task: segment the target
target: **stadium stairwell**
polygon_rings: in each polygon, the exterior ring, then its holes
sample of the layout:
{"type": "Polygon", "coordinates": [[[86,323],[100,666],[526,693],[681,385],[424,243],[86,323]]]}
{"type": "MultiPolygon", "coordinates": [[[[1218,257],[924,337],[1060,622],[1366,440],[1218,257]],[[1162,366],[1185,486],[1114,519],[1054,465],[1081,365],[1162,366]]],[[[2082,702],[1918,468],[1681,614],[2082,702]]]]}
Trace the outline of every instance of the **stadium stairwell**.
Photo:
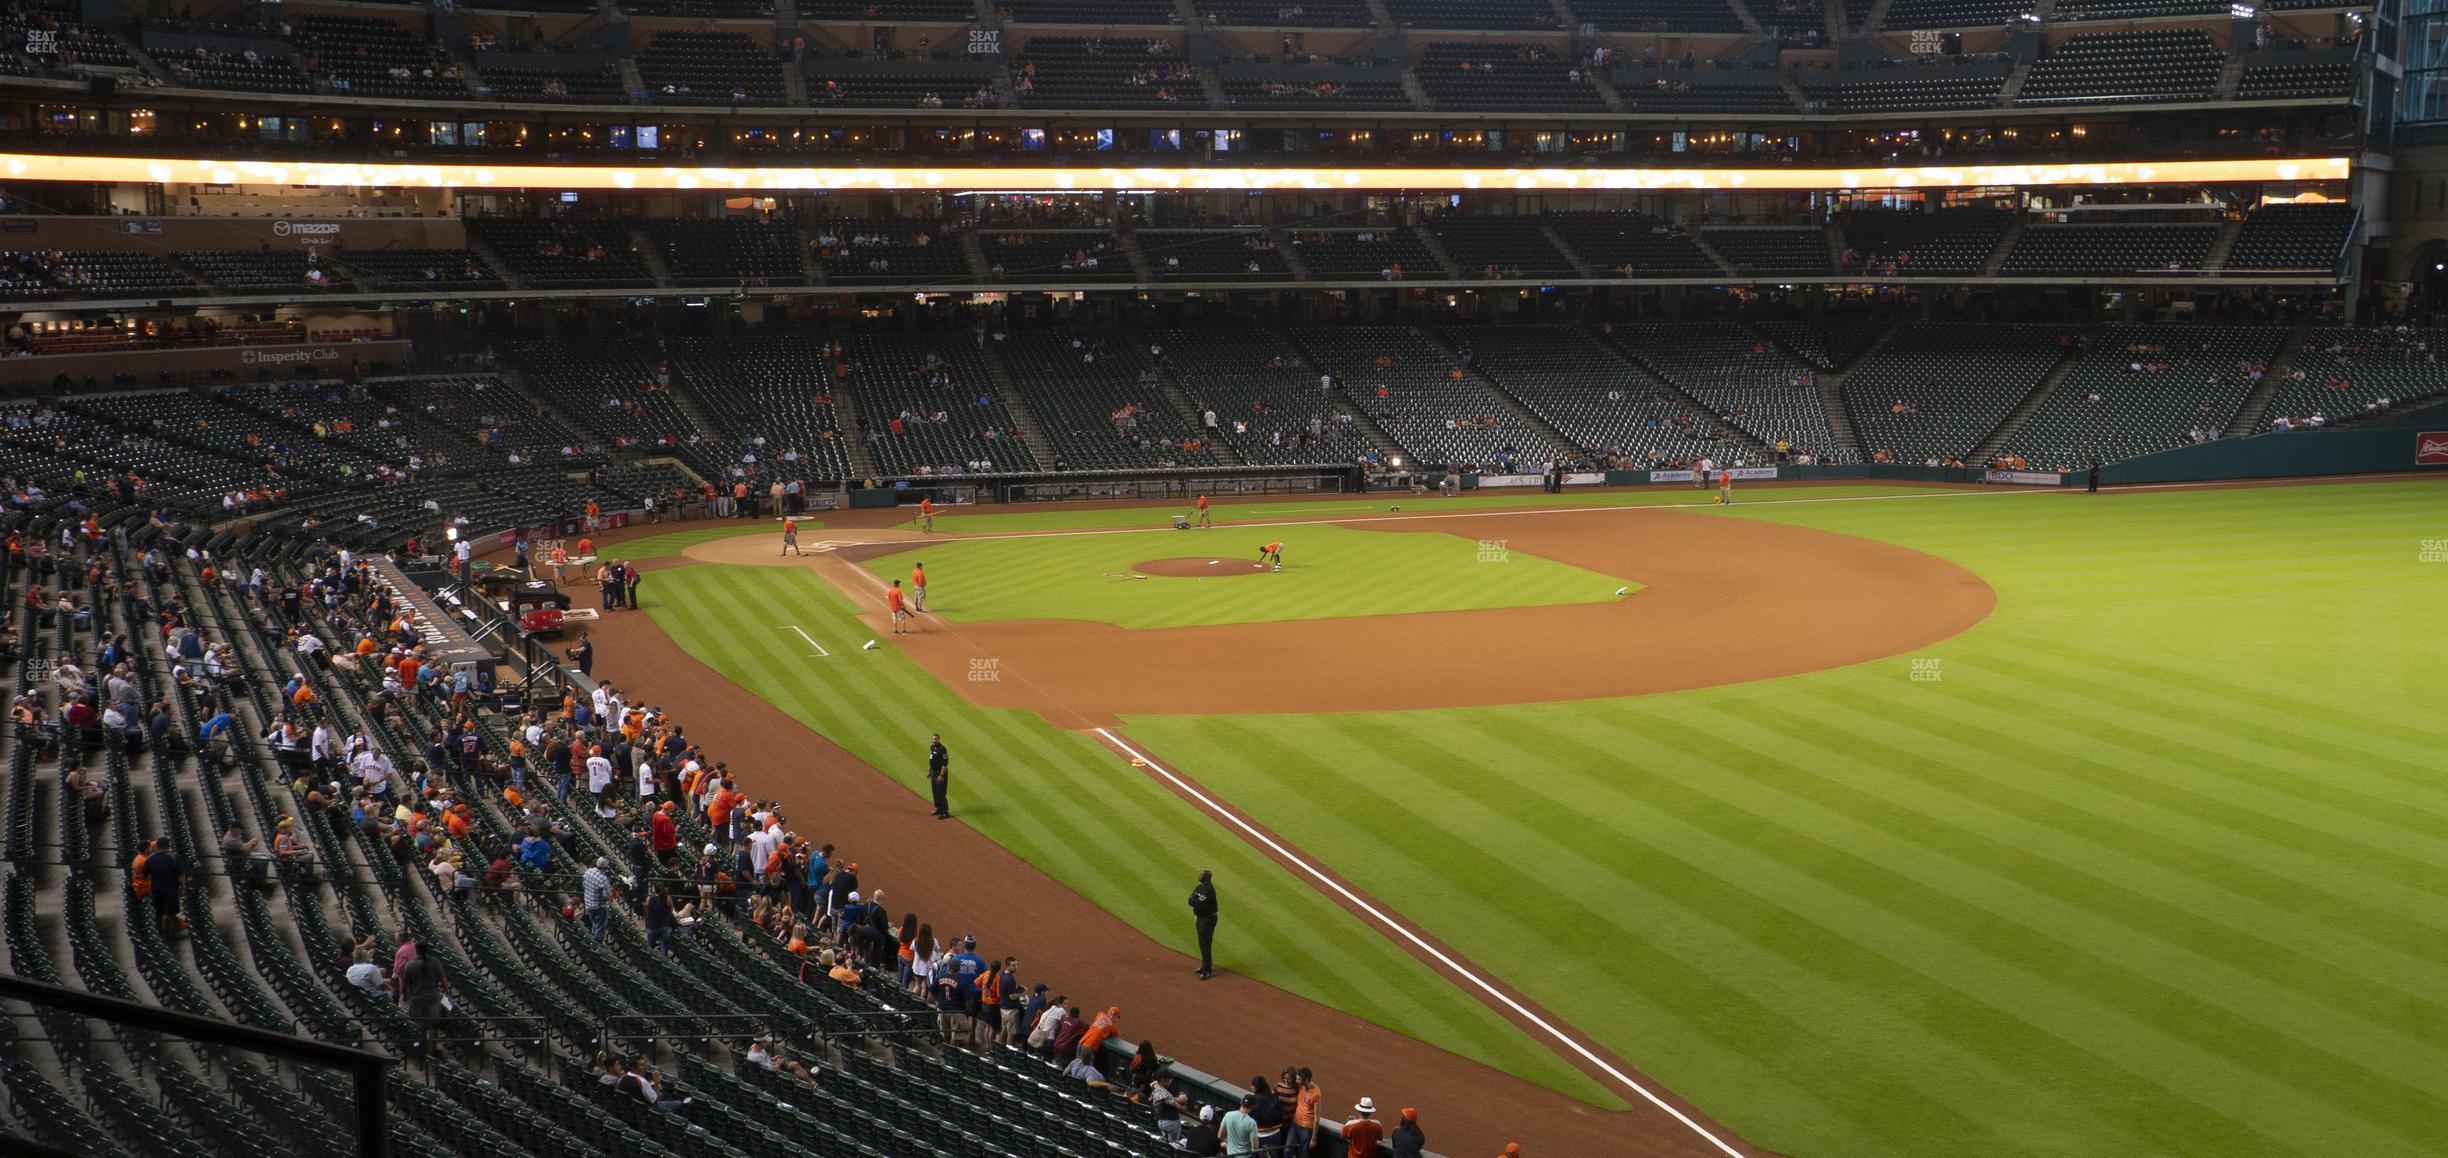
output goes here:
{"type": "Polygon", "coordinates": [[[2277,391],[2293,368],[2296,357],[2303,349],[2314,327],[2314,318],[2300,318],[2291,323],[2280,350],[2271,360],[2263,378],[2240,405],[2234,418],[2222,433],[2227,438],[2243,437],[2257,431],[2277,391]]]}

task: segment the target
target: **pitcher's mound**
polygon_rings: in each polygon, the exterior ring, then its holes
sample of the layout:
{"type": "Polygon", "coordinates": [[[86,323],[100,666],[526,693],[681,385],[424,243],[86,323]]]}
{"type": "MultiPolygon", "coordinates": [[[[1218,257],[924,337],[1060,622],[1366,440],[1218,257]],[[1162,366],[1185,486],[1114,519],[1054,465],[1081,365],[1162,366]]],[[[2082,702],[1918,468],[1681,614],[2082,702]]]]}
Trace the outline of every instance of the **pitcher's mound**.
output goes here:
{"type": "Polygon", "coordinates": [[[1266,572],[1266,565],[1248,559],[1220,559],[1209,557],[1189,557],[1157,560],[1137,563],[1131,567],[1135,574],[1153,577],[1189,577],[1196,578],[1253,575],[1266,572]]]}

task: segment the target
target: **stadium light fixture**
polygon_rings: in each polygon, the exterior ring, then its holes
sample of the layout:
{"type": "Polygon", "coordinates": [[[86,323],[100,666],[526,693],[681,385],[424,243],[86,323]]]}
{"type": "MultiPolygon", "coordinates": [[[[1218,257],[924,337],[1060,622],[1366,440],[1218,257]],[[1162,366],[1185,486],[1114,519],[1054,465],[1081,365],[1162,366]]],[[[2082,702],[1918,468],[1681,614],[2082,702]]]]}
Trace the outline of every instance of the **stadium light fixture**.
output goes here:
{"type": "Polygon", "coordinates": [[[1732,168],[1272,168],[1203,166],[1163,168],[1023,167],[963,168],[866,166],[773,168],[284,162],[0,153],[0,180],[116,183],[573,190],[954,191],[1025,186],[1050,192],[1133,191],[1343,191],[1474,190],[1597,192],[1613,190],[1793,190],[2182,184],[2346,180],[2353,162],[2346,156],[2192,161],[1746,169],[1732,168]]]}

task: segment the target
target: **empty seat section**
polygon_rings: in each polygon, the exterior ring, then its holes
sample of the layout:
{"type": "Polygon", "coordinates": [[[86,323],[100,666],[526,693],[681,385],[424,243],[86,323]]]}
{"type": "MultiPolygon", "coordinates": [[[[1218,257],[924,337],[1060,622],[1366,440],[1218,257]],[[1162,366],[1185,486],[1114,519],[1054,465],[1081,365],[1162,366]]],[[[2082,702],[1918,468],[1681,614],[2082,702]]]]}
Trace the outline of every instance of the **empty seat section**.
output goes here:
{"type": "Polygon", "coordinates": [[[1864,456],[1909,465],[1967,458],[2037,387],[2070,348],[2073,333],[2058,327],[1989,324],[1907,323],[1848,372],[1841,393],[1864,456]]]}
{"type": "Polygon", "coordinates": [[[1557,50],[1545,46],[1496,43],[1442,43],[1429,45],[1415,65],[1414,75],[1437,109],[1452,111],[1604,111],[1605,105],[1590,77],[1579,74],[1579,66],[1557,58],[1557,50]]]}
{"type": "Polygon", "coordinates": [[[1055,448],[1058,470],[1112,470],[1215,465],[1217,461],[1204,434],[1192,427],[1171,405],[1155,372],[1122,341],[1110,341],[1100,335],[1076,336],[1053,332],[1022,332],[997,345],[1041,431],[1055,448]]]}

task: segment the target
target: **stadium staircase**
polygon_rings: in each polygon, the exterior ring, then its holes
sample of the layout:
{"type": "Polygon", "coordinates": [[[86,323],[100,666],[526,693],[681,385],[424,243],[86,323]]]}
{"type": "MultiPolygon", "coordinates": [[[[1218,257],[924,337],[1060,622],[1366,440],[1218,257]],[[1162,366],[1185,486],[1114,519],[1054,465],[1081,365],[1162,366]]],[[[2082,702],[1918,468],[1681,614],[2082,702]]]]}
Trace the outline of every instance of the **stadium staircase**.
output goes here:
{"type": "MultiPolygon", "coordinates": [[[[1399,70],[1398,76],[1403,91],[1413,107],[1422,111],[1432,111],[1436,106],[1418,80],[1414,70],[1407,67],[1399,70]]],[[[1376,0],[1371,0],[1371,11],[1378,13],[1380,21],[1391,18],[1383,16],[1383,6],[1376,0]]]]}
{"type": "Polygon", "coordinates": [[[1876,0],[1866,15],[1862,28],[1856,31],[1867,37],[1873,30],[1883,28],[1891,5],[1891,0],[1876,0]]]}
{"type": "Polygon", "coordinates": [[[2216,99],[2224,101],[2234,99],[2245,70],[2246,58],[2241,55],[2230,55],[2224,59],[2219,77],[2214,91],[2216,99]]]}
{"type": "Polygon", "coordinates": [[[1591,278],[1595,277],[1588,263],[1569,245],[1564,237],[1550,225],[1542,222],[1540,226],[1540,234],[1549,245],[1568,262],[1577,275],[1582,278],[1591,278]]]}
{"type": "Polygon", "coordinates": [[[867,428],[861,424],[855,391],[842,384],[835,383],[831,396],[835,414],[836,428],[842,433],[838,441],[845,450],[853,476],[857,479],[879,478],[880,468],[868,443],[853,433],[867,428]]]}
{"type": "Polygon", "coordinates": [[[1646,389],[1664,392],[1695,414],[1709,417],[1725,436],[1749,452],[1746,457],[1755,462],[1773,462],[1773,447],[1749,432],[1720,418],[1722,411],[1689,392],[1672,379],[1654,369],[1612,335],[1601,332],[1594,335],[1646,389]]]}
{"type": "Polygon", "coordinates": [[[1704,238],[1702,229],[1686,229],[1686,235],[1695,247],[1716,264],[1721,272],[1729,277],[1736,276],[1736,266],[1704,238]]]}
{"type": "Polygon", "coordinates": [[[2001,452],[2027,419],[2051,397],[2070,373],[2082,360],[2084,346],[2077,344],[2068,347],[2032,390],[1965,459],[1968,464],[1976,466],[1990,461],[2001,452]]]}
{"type": "Polygon", "coordinates": [[[2240,218],[2222,222],[2211,246],[2205,254],[2201,268],[2206,273],[2216,273],[2224,270],[2242,229],[2244,223],[2240,218]]]}
{"type": "Polygon", "coordinates": [[[593,427],[577,421],[574,416],[540,391],[533,389],[527,382],[521,370],[506,359],[496,359],[494,367],[488,372],[499,378],[540,414],[581,438],[593,437],[593,427]]]}
{"type": "Polygon", "coordinates": [[[781,69],[784,85],[784,95],[791,107],[806,107],[808,103],[805,73],[803,69],[794,65],[789,65],[781,69]]]}
{"type": "MultiPolygon", "coordinates": [[[[651,92],[646,86],[646,75],[638,71],[637,58],[623,52],[618,62],[620,69],[621,87],[633,93],[651,92]]],[[[612,0],[603,0],[603,17],[608,20],[612,18],[612,0]]]]}
{"type": "Polygon", "coordinates": [[[1603,69],[1590,69],[1584,75],[1607,109],[1612,112],[1625,112],[1626,107],[1622,96],[1607,78],[1603,69]]]}
{"type": "Polygon", "coordinates": [[[2257,432],[2276,393],[2315,329],[2314,319],[2300,318],[2290,324],[2278,352],[2269,362],[2267,373],[2239,405],[2235,416],[2222,432],[2223,437],[2241,437],[2257,432]]]}
{"type": "Polygon", "coordinates": [[[1041,467],[1052,468],[1061,461],[1049,439],[1022,394],[1008,364],[996,349],[994,343],[989,342],[980,350],[999,399],[1008,410],[1024,444],[1041,467]]]}
{"type": "Polygon", "coordinates": [[[641,229],[632,229],[629,235],[632,251],[639,255],[645,268],[657,286],[668,287],[676,284],[675,277],[668,261],[660,246],[641,229]]]}
{"type": "MultiPolygon", "coordinates": [[[[1121,343],[1144,370],[1155,370],[1155,382],[1165,395],[1165,402],[1195,431],[1207,434],[1207,416],[1182,388],[1182,382],[1173,375],[1173,368],[1148,358],[1148,335],[1134,332],[1129,343],[1121,343]]],[[[1217,461],[1234,469],[1249,463],[1227,438],[1213,438],[1207,445],[1207,452],[1217,456],[1217,461]]]]}
{"type": "Polygon", "coordinates": [[[729,427],[717,421],[698,395],[689,375],[675,360],[672,365],[671,384],[667,395],[697,431],[709,440],[734,436],[729,427]]]}
{"type": "MultiPolygon", "coordinates": [[[[2024,61],[2016,64],[2001,89],[1997,102],[1999,107],[2009,107],[2013,106],[2033,67],[2032,62],[2024,61]]],[[[1882,11],[1886,0],[1881,0],[1882,11]]]]}
{"type": "MultiPolygon", "coordinates": [[[[1849,37],[1850,31],[1846,26],[1844,17],[1845,5],[1840,3],[1822,4],[1824,31],[1827,45],[1833,46],[1849,37]]],[[[1789,93],[1799,91],[1787,76],[1786,81],[1789,93]]]]}
{"type": "Polygon", "coordinates": [[[1997,277],[2009,256],[2021,239],[2028,219],[2027,215],[2019,212],[2013,215],[2008,229],[2000,239],[1997,245],[1982,263],[1981,277],[1997,277]]]}
{"type": "MultiPolygon", "coordinates": [[[[529,289],[524,280],[476,230],[471,229],[466,232],[466,248],[494,271],[506,287],[512,289],[529,289]]],[[[628,66],[627,58],[623,57],[624,69],[628,66]]]]}
{"type": "Polygon", "coordinates": [[[1746,34],[1751,37],[1762,37],[1766,35],[1766,29],[1751,10],[1745,0],[1725,0],[1733,14],[1741,23],[1746,34]]]}
{"type": "Polygon", "coordinates": [[[1438,239],[1433,229],[1425,225],[1415,225],[1406,227],[1420,242],[1425,250],[1433,255],[1439,266],[1440,273],[1450,275],[1456,274],[1459,268],[1438,239]]]}
{"type": "MultiPolygon", "coordinates": [[[[1491,377],[1474,365],[1464,367],[1464,380],[1475,385],[1499,404],[1516,419],[1556,447],[1583,454],[1588,449],[1543,418],[1491,377]]],[[[1449,354],[1459,354],[1447,336],[1431,327],[1422,331],[1424,338],[1449,354]]]]}
{"type": "Polygon", "coordinates": [[[1830,262],[1830,268],[1840,270],[1844,268],[1843,256],[1847,248],[1841,225],[1832,219],[1823,225],[1823,232],[1830,262]]]}
{"type": "MultiPolygon", "coordinates": [[[[1338,390],[1330,401],[1336,413],[1349,416],[1354,427],[1367,439],[1374,450],[1386,457],[1409,453],[1343,391],[1338,390]]],[[[1291,355],[1310,381],[1314,381],[1325,373],[1288,332],[1279,328],[1273,331],[1276,346],[1291,355]]]]}

